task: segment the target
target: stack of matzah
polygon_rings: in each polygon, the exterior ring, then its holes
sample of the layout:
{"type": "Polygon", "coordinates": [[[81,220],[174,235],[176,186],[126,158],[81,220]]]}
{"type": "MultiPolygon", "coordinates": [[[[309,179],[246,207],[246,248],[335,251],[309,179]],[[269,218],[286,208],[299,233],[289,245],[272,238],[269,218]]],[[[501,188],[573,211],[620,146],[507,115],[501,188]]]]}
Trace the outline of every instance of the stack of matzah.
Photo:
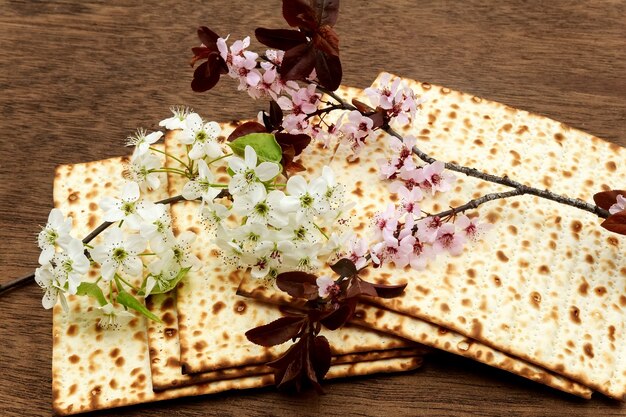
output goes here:
{"type": "MultiPolygon", "coordinates": [[[[619,248],[619,238],[598,227],[599,221],[590,214],[533,197],[522,196],[481,205],[479,213],[495,226],[481,243],[472,244],[460,257],[441,256],[424,271],[405,270],[400,274],[390,266],[370,271],[367,279],[390,283],[409,282],[402,298],[388,300],[369,299],[358,308],[354,323],[371,328],[350,327],[326,334],[334,350],[329,378],[413,369],[420,365],[423,348],[406,340],[452,352],[586,398],[595,390],[620,399],[624,394],[626,367],[621,352],[625,331],[621,314],[626,305],[626,269],[619,248]]],[[[170,208],[178,234],[190,229],[199,235],[193,249],[203,262],[203,270],[189,273],[176,293],[148,297],[148,308],[162,319],[162,323],[150,322],[139,316],[118,331],[103,331],[97,326],[96,305],[85,297],[69,297],[70,310],[67,314],[58,306],[54,308],[53,401],[56,414],[67,414],[178,397],[265,386],[274,382],[269,368],[262,365],[287,347],[263,348],[246,341],[245,331],[281,316],[274,304],[293,303],[288,296],[243,274],[229,270],[221,261],[209,235],[196,221],[197,203],[179,203],[170,208]],[[236,292],[256,299],[243,299],[236,292]]],[[[626,169],[617,162],[624,161],[624,150],[553,121],[450,90],[406,80],[418,94],[428,93],[428,99],[409,133],[418,137],[418,146],[440,160],[453,161],[590,201],[595,191],[618,187],[626,169]],[[598,176],[598,166],[604,167],[610,175],[598,176]]],[[[369,142],[368,153],[349,163],[345,147],[332,157],[328,151],[312,146],[301,157],[309,175],[315,175],[322,165],[330,164],[357,204],[353,214],[353,228],[360,234],[366,234],[373,214],[392,200],[385,184],[379,180],[375,160],[389,153],[383,133],[369,142]]],[[[85,235],[101,222],[97,202],[105,195],[116,195],[122,184],[123,158],[62,166],[56,171],[54,205],[73,217],[77,236],[85,235]]],[[[422,208],[434,213],[504,187],[459,175],[454,190],[422,208]]],[[[174,175],[167,180],[170,188],[149,195],[153,201],[180,193],[183,183],[174,175]]],[[[167,151],[178,156],[183,152],[171,134],[166,139],[167,151]]],[[[342,88],[339,95],[366,101],[361,90],[342,88]]],[[[236,125],[222,125],[226,136],[236,125]]]]}
{"type": "MultiPolygon", "coordinates": [[[[208,235],[203,233],[194,217],[197,207],[196,203],[185,203],[173,207],[174,222],[178,230],[192,229],[199,233],[194,249],[203,261],[203,269],[186,278],[181,288],[200,288],[181,315],[185,320],[180,327],[175,294],[156,295],[147,299],[148,308],[162,319],[162,323],[149,322],[140,315],[119,330],[104,330],[98,327],[97,303],[86,297],[69,296],[69,313],[56,305],[53,316],[53,407],[56,414],[63,415],[185,396],[215,393],[227,390],[260,387],[273,383],[272,370],[262,365],[284,350],[285,346],[269,349],[261,348],[245,340],[245,331],[278,318],[280,314],[276,309],[259,302],[246,300],[235,294],[241,275],[224,270],[219,258],[205,248],[210,245],[208,235]],[[202,330],[192,329],[187,323],[196,319],[202,330]]],[[[349,327],[328,335],[335,344],[329,378],[411,370],[420,366],[425,349],[397,337],[366,329],[349,327]]],[[[124,158],[114,158],[105,161],[59,166],[55,177],[54,196],[55,206],[74,219],[74,234],[84,236],[101,222],[98,201],[105,195],[116,196],[123,183],[124,158]]],[[[163,189],[149,194],[151,200],[159,200],[168,196],[167,191],[163,189]]],[[[97,277],[99,272],[95,268],[89,272],[91,277],[97,277]]]]}
{"type": "MultiPolygon", "coordinates": [[[[626,387],[626,361],[623,357],[625,330],[623,317],[626,306],[626,266],[620,245],[621,238],[599,227],[600,220],[590,213],[531,196],[520,196],[484,204],[477,212],[495,226],[482,242],[470,245],[460,257],[441,256],[424,271],[405,270],[400,274],[388,265],[370,272],[368,279],[390,284],[409,283],[402,297],[390,300],[372,299],[357,312],[355,322],[487,363],[585,397],[591,396],[591,389],[622,400],[626,387]]],[[[418,147],[440,160],[451,161],[490,173],[513,178],[527,184],[591,202],[594,192],[619,188],[626,173],[624,149],[546,118],[437,86],[404,80],[419,95],[425,94],[428,98],[411,129],[403,129],[402,134],[416,135],[418,147]]],[[[381,212],[392,199],[384,183],[378,179],[376,159],[387,152],[384,133],[369,141],[368,151],[351,164],[342,151],[332,159],[316,154],[309,158],[320,162],[311,171],[327,163],[364,203],[352,212],[355,230],[366,231],[376,210],[381,212]]],[[[458,174],[454,190],[422,208],[428,212],[439,212],[490,192],[508,190],[502,186],[458,174]]],[[[246,278],[240,288],[240,293],[279,303],[289,301],[284,295],[246,278]]],[[[338,93],[346,98],[359,97],[359,90],[343,89],[338,93]]]]}

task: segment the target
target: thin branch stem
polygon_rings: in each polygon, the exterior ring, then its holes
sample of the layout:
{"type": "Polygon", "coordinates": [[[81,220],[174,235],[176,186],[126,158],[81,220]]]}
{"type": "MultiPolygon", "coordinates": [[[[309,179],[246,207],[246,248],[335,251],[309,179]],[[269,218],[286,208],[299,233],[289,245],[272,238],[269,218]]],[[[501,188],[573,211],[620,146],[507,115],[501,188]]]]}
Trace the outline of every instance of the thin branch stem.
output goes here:
{"type": "Polygon", "coordinates": [[[160,169],[152,169],[148,172],[167,173],[174,173],[185,176],[185,177],[189,178],[191,174],[182,170],[174,168],[162,168],[160,169]]]}
{"type": "Polygon", "coordinates": [[[341,104],[337,104],[333,105],[330,105],[330,106],[319,109],[312,113],[307,114],[306,119],[308,119],[318,115],[322,115],[328,113],[329,113],[335,110],[343,110],[344,106],[341,104]]]}
{"type": "Polygon", "coordinates": [[[475,199],[473,199],[464,204],[460,206],[451,208],[448,210],[435,214],[428,215],[427,217],[438,217],[442,219],[457,214],[462,213],[468,210],[475,209],[479,206],[485,203],[495,200],[508,198],[525,194],[522,189],[515,189],[510,191],[505,192],[493,193],[487,194],[475,199]]]}
{"type": "MultiPolygon", "coordinates": [[[[523,184],[506,176],[499,176],[483,172],[476,169],[463,166],[455,163],[445,162],[446,169],[484,180],[513,188],[520,191],[517,195],[526,194],[533,195],[562,204],[577,208],[581,210],[589,212],[601,218],[606,218],[610,215],[608,211],[597,206],[576,198],[572,198],[557,194],[546,189],[540,189],[523,184]]],[[[318,85],[317,88],[334,99],[346,110],[354,110],[357,108],[344,100],[335,93],[323,87],[318,85]]],[[[413,153],[423,161],[430,164],[437,161],[437,160],[421,150],[417,146],[413,146],[413,153]]],[[[404,137],[389,126],[383,126],[383,128],[388,134],[397,138],[403,141],[404,137]]]]}
{"type": "Polygon", "coordinates": [[[186,168],[188,169],[186,170],[190,170],[189,166],[184,162],[176,157],[166,152],[154,147],[150,147],[149,149],[156,152],[160,153],[166,156],[167,157],[171,158],[178,162],[186,168]]]}

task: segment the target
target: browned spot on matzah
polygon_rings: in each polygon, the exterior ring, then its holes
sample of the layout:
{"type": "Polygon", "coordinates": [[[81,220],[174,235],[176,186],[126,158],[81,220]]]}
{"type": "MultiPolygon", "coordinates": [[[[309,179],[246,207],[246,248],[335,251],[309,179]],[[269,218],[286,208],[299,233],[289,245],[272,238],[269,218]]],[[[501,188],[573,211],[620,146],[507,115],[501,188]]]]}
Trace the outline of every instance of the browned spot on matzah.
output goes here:
{"type": "Polygon", "coordinates": [[[226,305],[222,301],[218,301],[213,305],[212,310],[213,315],[217,315],[226,305]]]}
{"type": "Polygon", "coordinates": [[[499,250],[496,254],[498,258],[501,262],[508,262],[509,260],[509,258],[503,252],[499,250]]]}
{"type": "Polygon", "coordinates": [[[531,304],[534,306],[532,307],[539,308],[541,300],[541,295],[537,292],[535,291],[530,294],[531,304]]]}
{"type": "Polygon", "coordinates": [[[234,307],[234,311],[239,314],[243,314],[245,311],[247,306],[245,302],[240,300],[236,302],[234,307]]]}
{"type": "Polygon", "coordinates": [[[580,315],[580,310],[575,306],[571,306],[569,312],[571,321],[572,321],[577,324],[580,324],[581,322],[579,315],[580,315]]]}
{"type": "Polygon", "coordinates": [[[585,345],[584,343],[583,350],[584,352],[588,357],[593,358],[594,356],[593,347],[590,343],[586,343],[585,345]]]}
{"type": "Polygon", "coordinates": [[[595,293],[599,296],[602,296],[606,294],[607,293],[607,289],[603,286],[599,286],[594,289],[595,293]]]}

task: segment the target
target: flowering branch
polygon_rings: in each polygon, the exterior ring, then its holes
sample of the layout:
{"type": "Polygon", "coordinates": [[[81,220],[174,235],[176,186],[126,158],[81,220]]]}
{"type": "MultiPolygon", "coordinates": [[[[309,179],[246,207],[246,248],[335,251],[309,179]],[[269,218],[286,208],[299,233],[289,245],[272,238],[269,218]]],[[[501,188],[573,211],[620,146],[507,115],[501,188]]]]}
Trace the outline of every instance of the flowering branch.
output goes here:
{"type": "MultiPolygon", "coordinates": [[[[449,162],[444,162],[446,169],[491,182],[514,188],[519,191],[512,195],[519,195],[526,194],[533,195],[559,203],[577,208],[594,214],[601,218],[608,218],[610,215],[609,211],[598,206],[579,199],[572,198],[557,194],[546,189],[542,190],[537,188],[525,185],[506,176],[499,176],[483,172],[476,169],[449,162]]],[[[318,89],[331,97],[339,103],[339,107],[345,110],[359,110],[355,106],[345,101],[335,93],[323,87],[318,85],[318,89]]],[[[416,146],[413,146],[412,151],[416,155],[424,162],[430,165],[438,161],[420,149],[416,146]]],[[[381,126],[388,134],[397,138],[402,141],[405,138],[387,124],[381,126]]]]}
{"type": "MultiPolygon", "coordinates": [[[[34,280],[35,274],[33,273],[15,279],[5,284],[0,284],[0,294],[12,288],[20,286],[26,283],[36,282],[34,280]]],[[[82,243],[85,245],[89,244],[92,240],[113,224],[115,223],[113,222],[104,221],[84,238],[82,239],[82,243]]],[[[154,204],[172,204],[186,199],[181,195],[176,196],[170,197],[158,201],[154,204]]]]}

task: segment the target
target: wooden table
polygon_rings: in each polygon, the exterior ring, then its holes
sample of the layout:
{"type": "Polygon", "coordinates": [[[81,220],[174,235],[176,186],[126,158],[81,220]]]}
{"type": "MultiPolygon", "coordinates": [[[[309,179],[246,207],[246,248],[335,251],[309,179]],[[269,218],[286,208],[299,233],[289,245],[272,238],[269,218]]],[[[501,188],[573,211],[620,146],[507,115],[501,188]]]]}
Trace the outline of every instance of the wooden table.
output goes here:
{"type": "MultiPolygon", "coordinates": [[[[0,93],[1,108],[0,171],[0,283],[33,271],[39,254],[34,237],[51,208],[52,179],[55,165],[100,159],[129,153],[122,140],[138,127],[156,128],[158,121],[169,115],[169,106],[184,103],[215,120],[250,118],[266,103],[251,101],[228,79],[207,95],[191,92],[190,47],[196,45],[195,27],[202,24],[239,39],[259,26],[284,27],[278,0],[260,7],[247,0],[134,2],[61,0],[41,2],[1,0],[0,5],[0,93]]],[[[372,1],[344,0],[337,29],[340,35],[345,84],[366,88],[381,70],[458,89],[547,116],[626,146],[626,2],[613,0],[580,2],[556,1],[372,1]]],[[[98,415],[151,415],[155,416],[223,414],[242,415],[293,414],[424,415],[626,415],[625,406],[598,395],[591,401],[582,401],[503,372],[441,352],[430,357],[422,369],[406,375],[362,378],[328,384],[329,395],[290,396],[267,389],[180,400],[104,412],[98,415]]],[[[47,415],[51,414],[51,313],[40,307],[40,289],[34,284],[0,295],[0,416],[47,415]]]]}

